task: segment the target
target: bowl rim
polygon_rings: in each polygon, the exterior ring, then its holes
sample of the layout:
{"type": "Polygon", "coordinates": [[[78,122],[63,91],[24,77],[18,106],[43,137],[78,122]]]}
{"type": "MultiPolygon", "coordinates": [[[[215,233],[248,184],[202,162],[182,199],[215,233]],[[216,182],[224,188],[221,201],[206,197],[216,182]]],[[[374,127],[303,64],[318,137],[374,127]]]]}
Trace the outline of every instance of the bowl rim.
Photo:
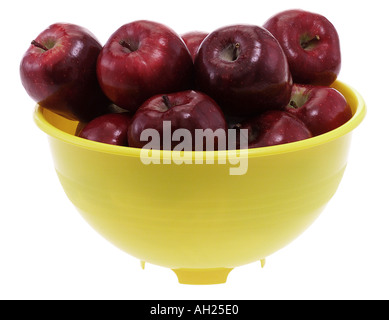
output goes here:
{"type": "MultiPolygon", "coordinates": [[[[348,95],[353,95],[357,102],[355,111],[351,119],[341,126],[324,134],[300,141],[278,145],[250,149],[218,151],[183,151],[161,150],[154,150],[161,159],[167,157],[171,158],[177,153],[181,154],[181,158],[189,158],[196,159],[200,156],[211,157],[215,159],[219,158],[239,156],[243,153],[248,155],[248,157],[258,157],[286,153],[314,147],[329,142],[347,134],[354,130],[362,121],[366,114],[366,106],[363,97],[352,87],[338,80],[336,80],[331,86],[342,92],[347,91],[348,95]]],[[[36,104],[33,116],[35,122],[38,127],[49,136],[78,147],[104,153],[135,157],[140,157],[142,149],[124,146],[117,146],[88,140],[68,133],[56,127],[47,120],[45,116],[45,109],[38,104],[36,104]]]]}

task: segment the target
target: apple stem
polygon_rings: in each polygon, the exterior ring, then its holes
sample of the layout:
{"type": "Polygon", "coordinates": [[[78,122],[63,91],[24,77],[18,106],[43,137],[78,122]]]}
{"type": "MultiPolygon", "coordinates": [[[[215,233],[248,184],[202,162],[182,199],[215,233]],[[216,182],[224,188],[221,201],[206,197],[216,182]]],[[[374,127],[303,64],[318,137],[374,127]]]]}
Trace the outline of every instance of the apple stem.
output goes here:
{"type": "Polygon", "coordinates": [[[164,103],[168,109],[170,109],[174,106],[171,104],[171,102],[167,95],[163,95],[162,98],[164,103]]]}
{"type": "Polygon", "coordinates": [[[316,42],[320,40],[320,36],[319,35],[315,35],[314,37],[305,41],[301,42],[301,45],[303,49],[305,49],[312,45],[316,42]]]}
{"type": "Polygon", "coordinates": [[[30,42],[32,43],[31,44],[45,51],[46,51],[50,50],[45,46],[38,42],[34,40],[30,42]]]}
{"type": "Polygon", "coordinates": [[[131,44],[123,40],[121,40],[120,39],[119,44],[125,48],[129,49],[132,53],[133,52],[137,50],[137,48],[133,46],[131,46],[131,44]]]}
{"type": "Polygon", "coordinates": [[[294,109],[298,109],[299,107],[295,101],[291,100],[290,102],[290,106],[294,108],[294,109]]]}
{"type": "Polygon", "coordinates": [[[240,44],[238,43],[237,42],[234,46],[232,56],[233,61],[234,61],[238,58],[240,51],[240,44]]]}

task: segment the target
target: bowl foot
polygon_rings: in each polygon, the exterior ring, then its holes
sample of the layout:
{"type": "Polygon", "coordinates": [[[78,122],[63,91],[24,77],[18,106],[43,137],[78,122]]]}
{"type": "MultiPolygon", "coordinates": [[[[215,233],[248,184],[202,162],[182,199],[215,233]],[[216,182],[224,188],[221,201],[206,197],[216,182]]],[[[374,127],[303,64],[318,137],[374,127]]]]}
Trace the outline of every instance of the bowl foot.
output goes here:
{"type": "Polygon", "coordinates": [[[142,269],[143,269],[144,271],[145,267],[146,262],[142,260],[141,259],[140,264],[142,269]]]}
{"type": "Polygon", "coordinates": [[[171,269],[174,271],[178,278],[179,283],[184,284],[203,285],[218,284],[225,283],[227,279],[228,275],[233,268],[219,268],[197,269],[192,269],[180,268],[178,269],[171,269]]]}

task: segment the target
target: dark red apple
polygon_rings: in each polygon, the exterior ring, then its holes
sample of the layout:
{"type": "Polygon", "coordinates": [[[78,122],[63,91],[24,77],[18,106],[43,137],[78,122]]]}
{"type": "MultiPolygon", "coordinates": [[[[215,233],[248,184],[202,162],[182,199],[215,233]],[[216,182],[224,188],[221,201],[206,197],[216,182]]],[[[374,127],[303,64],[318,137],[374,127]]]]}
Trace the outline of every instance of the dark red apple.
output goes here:
{"type": "Polygon", "coordinates": [[[42,106],[70,119],[88,121],[106,112],[110,102],[104,95],[97,80],[96,71],[96,62],[102,47],[94,35],[86,29],[73,24],[58,23],[50,26],[41,33],[32,43],[24,55],[20,65],[20,73],[22,84],[31,98],[42,106]]]}
{"type": "Polygon", "coordinates": [[[208,34],[207,32],[199,31],[193,31],[182,34],[181,37],[187,46],[188,50],[190,51],[193,61],[194,61],[199,47],[202,42],[208,34]]]}
{"type": "Polygon", "coordinates": [[[241,143],[243,140],[247,144],[249,149],[283,144],[306,139],[312,137],[312,134],[304,123],[296,117],[285,111],[277,110],[269,110],[258,116],[237,124],[235,127],[238,130],[238,136],[237,140],[238,148],[242,147],[241,143]],[[246,135],[242,138],[239,134],[239,133],[246,135]],[[246,129],[247,131],[242,131],[242,129],[246,129]]]}
{"type": "Polygon", "coordinates": [[[157,149],[172,150],[180,144],[180,150],[214,150],[219,147],[219,139],[223,149],[226,148],[227,126],[224,116],[220,108],[214,100],[205,94],[191,90],[163,95],[157,95],[147,100],[138,110],[133,117],[130,126],[128,133],[128,140],[131,147],[143,148],[148,146],[152,143],[151,149],[157,149]],[[150,137],[157,140],[152,141],[148,141],[150,137]]]}
{"type": "Polygon", "coordinates": [[[235,25],[220,28],[212,32],[205,38],[200,47],[194,63],[195,67],[195,78],[196,88],[213,97],[227,115],[236,116],[251,116],[256,115],[266,110],[283,108],[289,103],[292,86],[292,80],[287,61],[284,53],[278,42],[268,31],[261,27],[252,25],[235,25]]]}
{"type": "Polygon", "coordinates": [[[303,10],[288,10],[279,13],[269,19],[263,26],[270,31],[279,42],[283,49],[287,57],[294,82],[296,83],[329,86],[335,81],[340,71],[341,65],[341,57],[339,36],[334,26],[328,19],[321,15],[303,10]]]}
{"type": "Polygon", "coordinates": [[[292,91],[291,101],[287,109],[288,112],[296,116],[306,124],[314,136],[316,136],[332,130],[347,122],[352,116],[352,112],[348,103],[342,94],[334,88],[321,86],[301,85],[294,84],[292,91]]]}
{"type": "Polygon", "coordinates": [[[80,132],[78,136],[89,140],[115,145],[124,146],[128,146],[127,137],[128,129],[131,117],[127,111],[123,113],[114,113],[102,115],[92,120],[86,124],[84,128],[80,132]]]}
{"type": "Polygon", "coordinates": [[[184,90],[189,88],[192,82],[193,72],[193,62],[190,54],[185,44],[179,35],[165,25],[151,21],[141,20],[125,24],[112,34],[103,48],[98,60],[97,67],[98,78],[101,86],[106,95],[117,105],[133,113],[144,101],[157,94],[168,93],[184,90]]]}

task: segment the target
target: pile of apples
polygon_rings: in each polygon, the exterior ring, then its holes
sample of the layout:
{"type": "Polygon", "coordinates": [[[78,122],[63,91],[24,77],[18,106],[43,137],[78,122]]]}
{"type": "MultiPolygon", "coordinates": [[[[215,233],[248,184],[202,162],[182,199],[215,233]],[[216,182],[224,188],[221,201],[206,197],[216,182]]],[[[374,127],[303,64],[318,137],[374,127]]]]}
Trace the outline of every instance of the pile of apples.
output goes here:
{"type": "Polygon", "coordinates": [[[186,133],[193,138],[198,130],[203,130],[203,141],[192,139],[189,147],[193,150],[205,150],[204,141],[208,138],[214,139],[214,150],[227,148],[227,143],[220,144],[220,135],[215,135],[215,131],[224,132],[228,141],[228,131],[235,130],[240,138],[234,146],[228,144],[228,148],[253,148],[281,144],[309,138],[333,130],[348,121],[352,116],[351,109],[342,94],[330,86],[337,78],[341,65],[339,37],[335,28],[324,16],[301,10],[286,10],[273,16],[262,26],[243,24],[222,27],[210,33],[195,31],[180,35],[165,25],[147,20],[135,21],[124,25],[114,32],[103,47],[91,32],[77,25],[61,23],[53,24],[45,30],[33,41],[22,59],[20,67],[21,81],[30,97],[42,106],[67,118],[80,121],[80,128],[76,134],[84,138],[110,144],[140,148],[147,146],[150,141],[143,134],[151,129],[160,134],[162,138],[158,145],[159,149],[174,149],[186,139],[186,133]],[[242,135],[247,140],[242,145],[242,135]]]}

